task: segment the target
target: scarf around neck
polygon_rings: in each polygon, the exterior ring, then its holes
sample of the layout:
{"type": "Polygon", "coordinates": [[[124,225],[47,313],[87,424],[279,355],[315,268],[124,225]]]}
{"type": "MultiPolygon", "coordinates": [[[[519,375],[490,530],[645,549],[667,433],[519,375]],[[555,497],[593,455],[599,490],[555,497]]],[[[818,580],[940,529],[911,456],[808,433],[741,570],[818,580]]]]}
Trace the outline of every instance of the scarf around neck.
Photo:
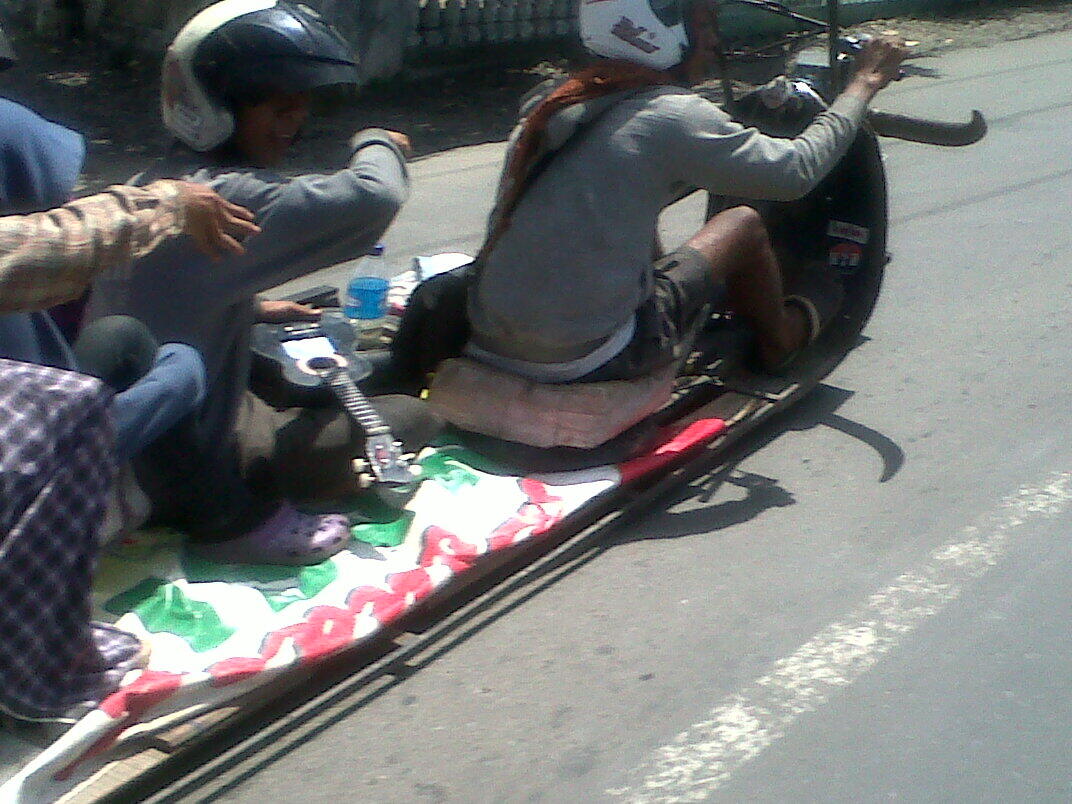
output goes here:
{"type": "Polygon", "coordinates": [[[598,116],[608,107],[602,106],[586,115],[582,113],[567,136],[558,143],[548,143],[548,126],[555,116],[572,107],[604,99],[612,95],[677,83],[670,74],[623,60],[604,60],[573,74],[534,106],[523,120],[507,159],[496,205],[491,217],[487,238],[480,252],[482,257],[488,253],[508,227],[512,216],[530,182],[533,172],[545,157],[560,149],[586,123],[598,116]]]}

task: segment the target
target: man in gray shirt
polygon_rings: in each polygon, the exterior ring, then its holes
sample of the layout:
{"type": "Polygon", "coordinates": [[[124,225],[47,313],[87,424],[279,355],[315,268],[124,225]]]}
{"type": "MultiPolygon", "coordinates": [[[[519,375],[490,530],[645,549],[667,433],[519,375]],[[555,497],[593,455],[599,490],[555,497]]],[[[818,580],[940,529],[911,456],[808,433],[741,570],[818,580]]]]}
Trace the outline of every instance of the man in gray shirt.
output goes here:
{"type": "MultiPolygon", "coordinates": [[[[363,130],[351,139],[349,164],[335,172],[286,178],[270,169],[282,160],[308,117],[311,91],[321,86],[356,81],[355,65],[343,41],[311,8],[282,1],[253,0],[212,5],[189,21],[168,49],[163,70],[162,106],[165,125],[179,138],[170,156],[135,180],[141,184],[166,176],[207,184],[228,200],[254,211],[261,233],[247,241],[245,255],[213,263],[180,240],[139,261],[136,271],[116,271],[97,280],[88,311],[92,319],[121,312],[143,320],[157,338],[188,343],[203,353],[208,379],[206,402],[184,438],[155,448],[137,468],[157,513],[196,534],[198,551],[215,560],[255,563],[318,563],[344,547],[349,536],[344,517],[310,517],[277,500],[289,492],[288,480],[352,478],[349,461],[360,452],[363,432],[339,409],[277,413],[249,395],[251,329],[259,310],[255,294],[294,278],[365,253],[376,244],[408,196],[405,135],[378,129],[363,130]],[[259,495],[238,474],[239,465],[257,472],[259,495]]],[[[373,401],[397,435],[422,443],[435,421],[423,415],[420,399],[397,397],[373,401]]]]}
{"type": "Polygon", "coordinates": [[[707,75],[716,53],[715,12],[711,0],[582,0],[579,27],[586,47],[602,59],[530,106],[513,139],[475,286],[469,294],[468,311],[473,334],[466,353],[496,367],[545,383],[635,378],[665,365],[705,303],[724,293],[729,306],[754,324],[761,362],[771,369],[784,363],[817,333],[831,311],[806,297],[785,297],[779,268],[761,217],[750,207],[736,207],[717,215],[679,249],[652,266],[658,216],[663,208],[693,189],[748,199],[791,200],[809,193],[848,151],[871,98],[896,76],[905,48],[889,39],[873,40],[857,59],[858,70],[843,94],[796,139],[773,138],[735,123],[720,108],[686,88],[707,75]]]}

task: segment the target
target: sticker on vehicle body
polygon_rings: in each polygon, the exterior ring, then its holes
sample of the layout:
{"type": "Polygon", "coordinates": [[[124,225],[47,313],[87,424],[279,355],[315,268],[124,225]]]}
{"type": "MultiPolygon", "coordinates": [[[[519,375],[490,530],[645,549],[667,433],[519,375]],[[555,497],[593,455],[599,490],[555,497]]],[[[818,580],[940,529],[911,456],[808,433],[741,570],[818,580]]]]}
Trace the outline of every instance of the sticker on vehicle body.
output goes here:
{"type": "Polygon", "coordinates": [[[832,237],[853,242],[862,245],[867,245],[871,231],[867,228],[846,222],[830,220],[828,227],[827,234],[832,237]]]}
{"type": "Polygon", "coordinates": [[[864,250],[862,246],[853,242],[841,242],[832,246],[829,252],[828,264],[831,268],[835,268],[844,274],[852,273],[859,268],[862,263],[864,250]]]}

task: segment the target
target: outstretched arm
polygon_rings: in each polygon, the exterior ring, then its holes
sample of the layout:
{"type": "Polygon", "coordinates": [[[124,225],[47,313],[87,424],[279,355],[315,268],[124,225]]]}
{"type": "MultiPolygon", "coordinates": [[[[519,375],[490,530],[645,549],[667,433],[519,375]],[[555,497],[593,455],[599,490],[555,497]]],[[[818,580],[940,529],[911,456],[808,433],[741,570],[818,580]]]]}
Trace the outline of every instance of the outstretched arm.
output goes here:
{"type": "Polygon", "coordinates": [[[144,188],[117,185],[99,194],[71,202],[59,208],[38,214],[0,217],[0,312],[32,311],[68,301],[81,295],[99,272],[144,256],[166,239],[184,233],[190,235],[200,249],[214,256],[227,252],[241,254],[245,250],[237,239],[259,231],[248,210],[225,201],[207,187],[179,181],[158,181],[144,188]]]}
{"type": "Polygon", "coordinates": [[[213,184],[223,195],[254,210],[264,233],[251,243],[246,257],[228,262],[226,271],[212,279],[218,297],[236,302],[311,272],[363,255],[378,242],[408,197],[409,183],[405,154],[409,141],[401,134],[373,128],[355,135],[351,143],[352,155],[348,166],[334,173],[303,175],[288,179],[266,171],[246,171],[223,175],[213,184]]]}
{"type": "Polygon", "coordinates": [[[763,200],[788,201],[801,197],[811,191],[844,156],[854,139],[872,98],[896,76],[907,51],[899,41],[880,36],[868,43],[856,59],[856,72],[844,91],[826,111],[821,112],[799,136],[792,138],[772,137],[734,122],[718,107],[696,96],[686,99],[678,113],[680,136],[666,149],[672,170],[693,184],[714,193],[763,200]]]}

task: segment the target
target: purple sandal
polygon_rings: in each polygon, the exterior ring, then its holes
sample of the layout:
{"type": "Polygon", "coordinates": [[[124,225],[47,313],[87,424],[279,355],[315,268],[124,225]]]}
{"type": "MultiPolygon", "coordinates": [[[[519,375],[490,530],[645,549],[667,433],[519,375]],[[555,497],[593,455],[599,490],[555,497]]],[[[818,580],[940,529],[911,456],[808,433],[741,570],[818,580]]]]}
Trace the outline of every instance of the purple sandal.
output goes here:
{"type": "Polygon", "coordinates": [[[344,549],[351,538],[348,518],[340,514],[314,515],[301,513],[288,503],[283,503],[265,521],[241,536],[216,542],[191,542],[188,548],[207,560],[223,563],[291,565],[295,566],[319,564],[344,549]]]}

